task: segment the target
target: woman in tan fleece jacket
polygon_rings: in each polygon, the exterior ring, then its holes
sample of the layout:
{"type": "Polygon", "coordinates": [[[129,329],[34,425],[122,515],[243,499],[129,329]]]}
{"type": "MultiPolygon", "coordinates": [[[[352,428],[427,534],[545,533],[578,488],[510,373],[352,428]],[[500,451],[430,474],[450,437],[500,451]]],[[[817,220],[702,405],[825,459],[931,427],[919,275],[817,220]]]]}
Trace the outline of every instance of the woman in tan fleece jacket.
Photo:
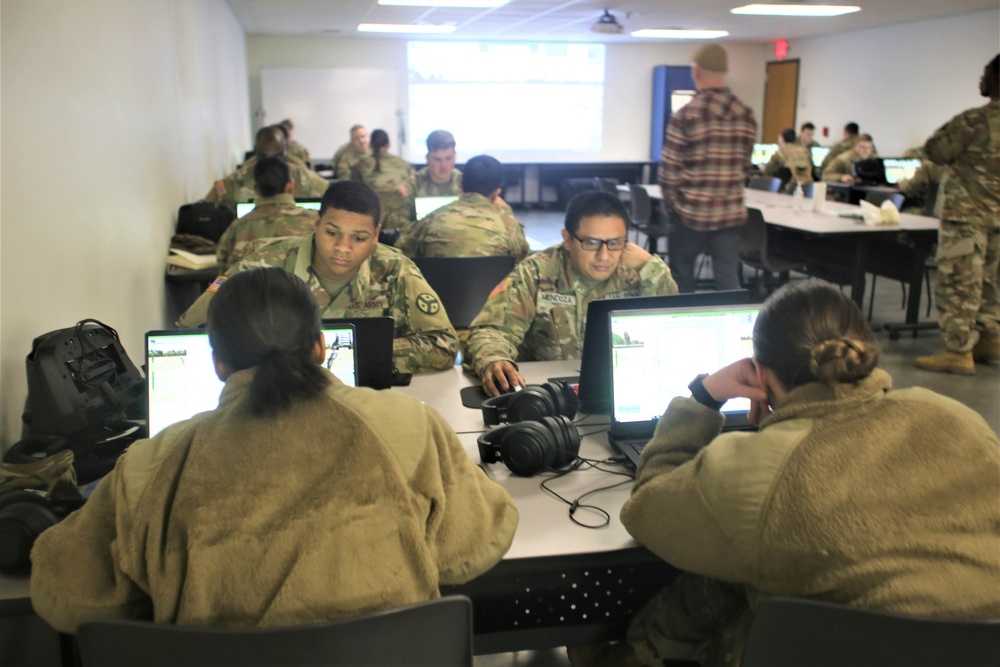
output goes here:
{"type": "Polygon", "coordinates": [[[283,626],[325,621],[438,597],[439,583],[463,583],[496,565],[512,541],[519,515],[507,493],[476,468],[443,418],[419,400],[397,393],[347,387],[319,364],[325,356],[319,313],[309,288],[296,276],[274,268],[239,273],[222,286],[209,308],[208,327],[217,374],[225,383],[218,408],[167,428],[153,438],[132,445],[82,509],[40,536],[32,553],[31,595],[35,611],[58,630],[72,633],[83,620],[144,617],[168,624],[237,627],[283,626]]]}
{"type": "Polygon", "coordinates": [[[631,535],[684,573],[640,611],[631,624],[627,642],[586,652],[591,664],[658,664],[665,659],[701,660],[703,664],[738,664],[751,609],[762,596],[796,596],[903,614],[958,619],[1000,618],[1000,441],[981,416],[960,403],[920,388],[891,391],[891,377],[877,367],[878,348],[858,306],[834,287],[816,280],[786,286],[764,304],[753,330],[754,356],[692,382],[692,396],[671,401],[641,459],[633,492],[620,515],[631,535]],[[751,419],[759,419],[760,431],[719,434],[724,420],[718,408],[734,396],[752,399],[751,419]]]}

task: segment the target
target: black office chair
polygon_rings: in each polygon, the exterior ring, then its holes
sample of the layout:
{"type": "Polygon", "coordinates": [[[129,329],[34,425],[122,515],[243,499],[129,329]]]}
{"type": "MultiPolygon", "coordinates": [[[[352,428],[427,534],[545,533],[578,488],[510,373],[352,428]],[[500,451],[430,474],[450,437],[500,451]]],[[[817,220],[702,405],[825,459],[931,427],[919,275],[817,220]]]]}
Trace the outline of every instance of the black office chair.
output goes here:
{"type": "Polygon", "coordinates": [[[781,185],[781,179],[776,177],[754,176],[749,179],[746,188],[774,193],[779,192],[781,185]]]}
{"type": "Polygon", "coordinates": [[[805,267],[801,263],[789,258],[779,257],[768,251],[768,229],[762,213],[759,209],[747,208],[746,234],[740,254],[740,262],[755,269],[755,278],[750,288],[755,297],[762,300],[772,291],[789,280],[791,271],[804,271],[805,267]]]}
{"type": "Polygon", "coordinates": [[[606,192],[619,196],[617,188],[618,184],[616,180],[607,178],[595,177],[594,180],[594,189],[606,192]]]}
{"type": "MultiPolygon", "coordinates": [[[[864,200],[876,206],[881,206],[884,201],[892,201],[897,210],[901,210],[906,197],[901,193],[896,192],[868,191],[864,200]]],[[[868,321],[872,321],[877,274],[872,274],[870,295],[869,300],[868,321]]],[[[906,283],[901,281],[902,293],[902,308],[906,307],[907,296],[906,283]]]]}
{"type": "Polygon", "coordinates": [[[813,600],[789,598],[771,598],[763,601],[756,612],[747,639],[742,662],[742,667],[845,667],[910,667],[914,665],[929,666],[996,666],[1000,660],[1000,620],[980,621],[955,621],[909,617],[813,600]]]}
{"type": "Polygon", "coordinates": [[[504,255],[500,256],[468,257],[417,257],[413,259],[429,284],[439,296],[453,326],[457,329],[466,329],[480,312],[490,293],[513,269],[515,262],[513,256],[504,255]]]}
{"type": "Polygon", "coordinates": [[[652,202],[647,190],[640,185],[629,184],[632,225],[637,232],[636,239],[638,243],[638,233],[644,234],[647,238],[646,248],[653,254],[666,254],[658,252],[659,239],[669,237],[670,227],[665,220],[666,215],[653,208],[652,202]]]}
{"type": "Polygon", "coordinates": [[[102,621],[85,623],[80,626],[77,637],[83,667],[169,667],[202,667],[237,666],[244,667],[324,665],[329,666],[383,665],[472,666],[472,603],[467,597],[453,596],[349,619],[314,625],[252,629],[228,629],[182,626],[133,621],[102,621]]]}

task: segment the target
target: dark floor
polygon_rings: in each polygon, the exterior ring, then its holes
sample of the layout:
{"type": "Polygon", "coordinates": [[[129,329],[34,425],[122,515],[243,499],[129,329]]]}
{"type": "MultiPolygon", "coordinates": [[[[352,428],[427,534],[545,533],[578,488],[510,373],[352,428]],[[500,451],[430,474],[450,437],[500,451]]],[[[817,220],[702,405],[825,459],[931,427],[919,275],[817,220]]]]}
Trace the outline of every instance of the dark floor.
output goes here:
{"type": "MultiPolygon", "coordinates": [[[[876,335],[882,349],[881,366],[893,376],[895,388],[922,386],[955,399],[973,408],[983,416],[994,431],[1000,433],[1000,365],[977,365],[977,375],[969,377],[926,372],[913,367],[912,360],[919,355],[933,353],[943,349],[936,331],[922,332],[915,338],[906,333],[897,341],[890,341],[887,333],[879,331],[876,335]]],[[[569,661],[564,648],[518,652],[475,657],[475,667],[569,667],[569,661]]],[[[538,250],[561,241],[560,231],[564,225],[562,212],[537,211],[514,211],[524,225],[532,250],[538,250]]],[[[901,283],[882,278],[877,281],[872,321],[876,326],[883,322],[901,322],[904,317],[901,283]]],[[[924,293],[921,313],[926,314],[927,295],[924,293]]]]}

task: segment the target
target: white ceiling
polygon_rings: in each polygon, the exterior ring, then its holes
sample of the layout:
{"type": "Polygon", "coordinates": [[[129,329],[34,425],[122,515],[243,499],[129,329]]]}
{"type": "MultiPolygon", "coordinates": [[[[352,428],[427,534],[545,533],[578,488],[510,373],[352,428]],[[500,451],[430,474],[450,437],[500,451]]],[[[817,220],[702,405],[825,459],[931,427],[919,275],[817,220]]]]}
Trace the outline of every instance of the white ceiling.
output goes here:
{"type": "MultiPolygon", "coordinates": [[[[780,38],[793,39],[996,9],[999,0],[829,0],[860,5],[863,11],[839,17],[818,19],[739,16],[728,13],[730,9],[757,0],[606,0],[510,0],[506,5],[493,9],[420,8],[381,6],[374,0],[226,0],[248,35],[321,36],[374,36],[356,31],[358,23],[440,23],[457,25],[457,30],[449,35],[433,35],[429,39],[635,42],[648,40],[630,37],[629,32],[643,28],[721,29],[729,31],[728,41],[773,41],[780,38]],[[609,9],[626,29],[623,35],[600,35],[590,31],[590,27],[601,15],[604,8],[609,9]]],[[[415,35],[379,36],[388,38],[413,39],[415,35]]]]}

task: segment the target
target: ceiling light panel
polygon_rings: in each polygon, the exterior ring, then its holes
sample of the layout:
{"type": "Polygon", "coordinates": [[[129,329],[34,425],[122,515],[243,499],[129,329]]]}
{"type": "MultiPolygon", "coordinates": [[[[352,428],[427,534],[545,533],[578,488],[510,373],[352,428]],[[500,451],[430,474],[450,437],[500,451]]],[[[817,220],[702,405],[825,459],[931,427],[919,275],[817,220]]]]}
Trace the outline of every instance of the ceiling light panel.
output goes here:
{"type": "Polygon", "coordinates": [[[729,10],[732,14],[745,15],[776,16],[825,17],[838,16],[862,10],[859,6],[830,5],[780,4],[751,4],[729,10]]]}

